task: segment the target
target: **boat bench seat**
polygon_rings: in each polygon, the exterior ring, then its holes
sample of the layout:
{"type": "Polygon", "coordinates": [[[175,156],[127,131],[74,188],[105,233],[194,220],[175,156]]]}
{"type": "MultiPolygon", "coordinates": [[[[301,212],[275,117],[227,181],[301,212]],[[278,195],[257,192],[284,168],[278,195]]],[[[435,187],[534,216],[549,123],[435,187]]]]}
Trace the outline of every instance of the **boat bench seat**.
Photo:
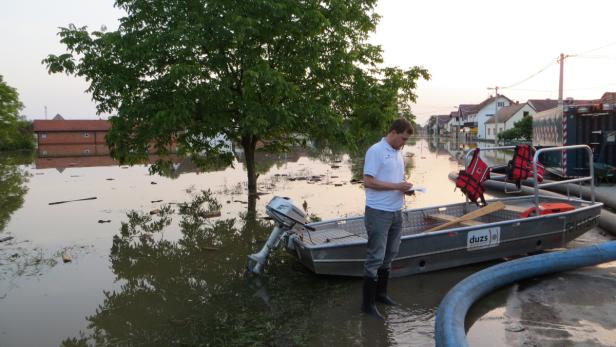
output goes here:
{"type": "MultiPolygon", "coordinates": [[[[428,215],[428,217],[439,221],[448,222],[452,221],[458,218],[458,217],[453,216],[446,214],[440,213],[436,213],[438,214],[432,214],[428,215]]],[[[471,220],[466,220],[468,221],[463,221],[457,224],[464,226],[473,226],[485,224],[485,223],[479,221],[471,220]]]]}
{"type": "Polygon", "coordinates": [[[526,207],[515,205],[505,205],[505,209],[504,210],[518,214],[523,212],[527,210],[530,207],[526,207]]]}

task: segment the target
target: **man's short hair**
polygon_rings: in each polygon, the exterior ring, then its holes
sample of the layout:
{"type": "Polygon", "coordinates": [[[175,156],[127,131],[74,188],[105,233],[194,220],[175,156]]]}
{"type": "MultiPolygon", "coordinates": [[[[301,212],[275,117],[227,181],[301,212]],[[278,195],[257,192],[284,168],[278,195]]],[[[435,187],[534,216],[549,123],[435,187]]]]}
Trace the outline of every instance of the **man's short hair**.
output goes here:
{"type": "Polygon", "coordinates": [[[405,132],[410,135],[414,134],[413,133],[413,128],[410,122],[407,120],[403,118],[399,118],[392,123],[390,127],[389,132],[394,131],[398,134],[405,132]]]}

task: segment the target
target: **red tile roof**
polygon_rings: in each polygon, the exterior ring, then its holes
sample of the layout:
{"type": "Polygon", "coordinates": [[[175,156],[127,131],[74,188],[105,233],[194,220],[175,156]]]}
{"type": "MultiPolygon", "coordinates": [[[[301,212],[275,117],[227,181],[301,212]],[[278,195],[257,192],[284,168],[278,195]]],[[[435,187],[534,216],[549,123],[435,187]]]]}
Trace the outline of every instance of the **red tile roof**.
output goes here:
{"type": "Polygon", "coordinates": [[[108,131],[111,127],[111,123],[106,120],[33,120],[34,132],[42,132],[65,131],[108,131]]]}
{"type": "Polygon", "coordinates": [[[616,92],[605,92],[601,98],[601,102],[603,103],[616,104],[616,92]]]}
{"type": "Polygon", "coordinates": [[[546,99],[529,99],[528,102],[529,105],[534,108],[536,112],[540,112],[557,107],[558,104],[558,100],[546,99]]]}
{"type": "MultiPolygon", "coordinates": [[[[498,119],[499,123],[505,122],[512,118],[516,113],[526,105],[526,103],[522,104],[515,104],[508,106],[499,109],[496,115],[498,119]]],[[[494,118],[496,117],[491,117],[494,118]]]]}

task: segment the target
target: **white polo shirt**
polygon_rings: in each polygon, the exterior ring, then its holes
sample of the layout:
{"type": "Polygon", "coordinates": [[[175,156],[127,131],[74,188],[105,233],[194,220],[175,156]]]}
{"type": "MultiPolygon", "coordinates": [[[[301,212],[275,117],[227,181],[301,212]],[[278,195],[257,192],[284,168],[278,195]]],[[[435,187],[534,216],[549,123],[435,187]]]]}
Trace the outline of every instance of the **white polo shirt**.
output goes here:
{"type": "MultiPolygon", "coordinates": [[[[378,180],[387,182],[396,183],[404,181],[404,162],[401,151],[395,149],[382,137],[381,141],[371,146],[366,153],[364,167],[364,175],[368,175],[373,177],[378,180]]],[[[404,205],[404,193],[398,190],[377,190],[366,187],[366,206],[376,209],[391,212],[401,210],[404,205]]]]}

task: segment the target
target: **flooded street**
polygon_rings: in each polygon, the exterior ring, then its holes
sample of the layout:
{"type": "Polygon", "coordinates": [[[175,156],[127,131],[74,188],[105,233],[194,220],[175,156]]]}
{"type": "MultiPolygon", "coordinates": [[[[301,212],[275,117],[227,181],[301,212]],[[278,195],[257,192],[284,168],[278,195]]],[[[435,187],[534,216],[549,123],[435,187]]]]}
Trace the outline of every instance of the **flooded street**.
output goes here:
{"type": "MultiPolygon", "coordinates": [[[[220,171],[199,173],[189,161],[177,161],[173,177],[151,176],[146,166],[120,167],[116,165],[100,166],[83,159],[0,157],[1,193],[0,238],[10,235],[14,239],[0,243],[0,346],[77,346],[100,345],[185,346],[201,345],[232,346],[242,345],[427,346],[434,345],[434,315],[440,301],[450,288],[467,276],[494,263],[480,264],[391,280],[391,294],[401,306],[384,309],[386,324],[367,319],[360,313],[361,279],[315,276],[282,251],[275,252],[261,278],[245,274],[247,255],[260,249],[273,226],[265,217],[265,206],[274,195],[287,196],[306,210],[312,220],[361,215],[365,205],[363,186],[353,181],[353,172],[361,172],[362,163],[353,162],[347,154],[331,154],[300,150],[282,155],[257,155],[260,197],[256,202],[248,201],[245,172],[241,162],[220,171]],[[247,213],[254,202],[257,215],[247,213]],[[220,217],[208,218],[219,209],[220,217]]],[[[462,195],[447,178],[448,173],[460,169],[458,160],[468,147],[416,138],[405,147],[407,172],[414,185],[428,188],[426,193],[406,198],[406,208],[420,207],[464,201],[462,195]]],[[[553,276],[547,284],[532,280],[494,293],[471,310],[469,337],[472,346],[500,346],[520,335],[505,329],[512,324],[503,317],[504,311],[522,314],[525,305],[540,300],[524,291],[525,286],[546,286],[547,297],[557,296],[565,277],[584,282],[584,277],[574,273],[553,276]]],[[[579,332],[590,336],[589,329],[602,329],[596,345],[614,345],[616,326],[600,326],[588,318],[579,332]]],[[[612,266],[594,270],[602,290],[615,290],[612,266]]],[[[606,240],[597,230],[592,230],[575,242],[578,246],[606,240]]],[[[594,305],[612,305],[613,294],[595,297],[594,305]]],[[[507,157],[496,155],[492,162],[506,163],[507,157]]],[[[542,317],[523,317],[527,320],[541,321],[542,317]]]]}

